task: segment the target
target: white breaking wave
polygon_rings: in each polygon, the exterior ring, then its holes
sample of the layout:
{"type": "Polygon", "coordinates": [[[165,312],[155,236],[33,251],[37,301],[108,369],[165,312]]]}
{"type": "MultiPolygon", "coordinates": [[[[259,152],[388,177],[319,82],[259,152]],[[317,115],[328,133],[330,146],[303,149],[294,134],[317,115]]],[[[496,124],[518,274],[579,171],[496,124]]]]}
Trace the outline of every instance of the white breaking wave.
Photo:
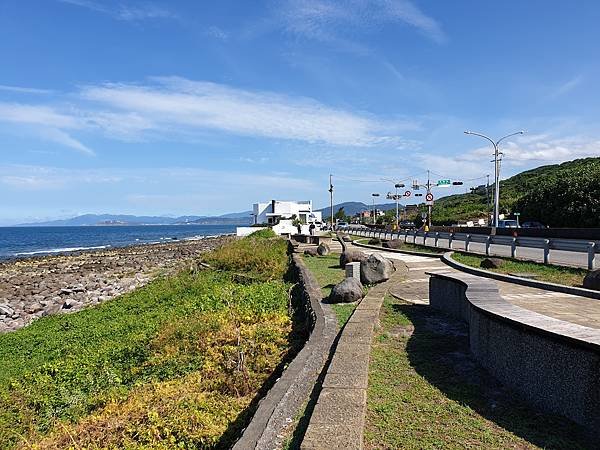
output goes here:
{"type": "Polygon", "coordinates": [[[13,254],[16,256],[29,256],[39,254],[55,253],[68,252],[85,250],[104,249],[110,247],[110,245],[103,246],[81,247],[62,248],[45,250],[29,252],[22,252],[13,254]]]}

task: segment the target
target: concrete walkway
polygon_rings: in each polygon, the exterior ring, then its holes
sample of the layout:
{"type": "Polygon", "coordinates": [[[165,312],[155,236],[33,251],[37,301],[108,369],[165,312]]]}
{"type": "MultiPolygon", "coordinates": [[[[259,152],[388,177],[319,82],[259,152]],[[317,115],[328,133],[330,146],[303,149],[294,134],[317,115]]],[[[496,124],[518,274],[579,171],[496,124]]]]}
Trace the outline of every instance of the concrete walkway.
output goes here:
{"type": "MultiPolygon", "coordinates": [[[[495,281],[498,285],[502,297],[508,302],[520,307],[554,318],[592,328],[600,328],[600,300],[528,287],[506,282],[495,281]]],[[[390,292],[403,299],[414,303],[429,304],[429,276],[424,273],[434,270],[444,270],[450,272],[457,271],[446,265],[436,258],[416,256],[361,248],[353,245],[354,249],[369,253],[376,252],[381,254],[387,258],[404,261],[409,268],[409,275],[401,286],[392,287],[390,292]]]]}

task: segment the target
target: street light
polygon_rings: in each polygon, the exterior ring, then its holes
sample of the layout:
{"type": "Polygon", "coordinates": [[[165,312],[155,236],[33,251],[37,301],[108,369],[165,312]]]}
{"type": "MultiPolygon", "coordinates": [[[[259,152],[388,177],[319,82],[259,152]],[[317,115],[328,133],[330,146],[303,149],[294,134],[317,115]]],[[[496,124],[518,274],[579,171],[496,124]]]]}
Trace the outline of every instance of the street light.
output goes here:
{"type": "Polygon", "coordinates": [[[372,223],[375,224],[375,199],[377,196],[378,198],[380,194],[378,193],[372,193],[373,209],[373,218],[372,223]]]}
{"type": "Polygon", "coordinates": [[[520,131],[506,135],[496,141],[489,137],[483,134],[475,132],[469,131],[463,132],[468,135],[473,135],[481,137],[491,142],[494,148],[495,177],[495,184],[494,215],[493,226],[497,228],[499,221],[499,181],[500,163],[501,161],[499,149],[499,143],[505,139],[516,135],[520,135],[524,134],[524,131],[520,131]]]}

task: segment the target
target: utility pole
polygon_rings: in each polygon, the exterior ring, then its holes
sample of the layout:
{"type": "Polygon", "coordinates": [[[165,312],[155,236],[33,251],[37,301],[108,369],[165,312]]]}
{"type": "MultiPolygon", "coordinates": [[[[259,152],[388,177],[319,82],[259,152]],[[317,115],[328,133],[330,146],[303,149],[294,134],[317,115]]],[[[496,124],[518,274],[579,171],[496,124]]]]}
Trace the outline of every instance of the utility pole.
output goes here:
{"type": "MultiPolygon", "coordinates": [[[[427,222],[428,228],[431,228],[432,205],[430,203],[428,206],[428,211],[427,222]]],[[[427,170],[428,176],[427,184],[426,186],[428,195],[431,194],[431,187],[430,174],[430,170],[427,170]]]]}
{"type": "Polygon", "coordinates": [[[485,176],[487,177],[486,192],[486,198],[487,206],[488,218],[489,220],[490,209],[490,205],[489,186],[489,181],[490,175],[488,174],[485,176]]]}
{"type": "Polygon", "coordinates": [[[400,186],[400,184],[396,183],[395,186],[395,190],[396,210],[396,230],[400,229],[399,228],[399,200],[398,189],[400,186]]]}
{"type": "Polygon", "coordinates": [[[463,132],[468,135],[473,135],[481,137],[491,142],[494,148],[494,165],[495,169],[494,204],[494,217],[493,226],[497,228],[499,221],[499,187],[500,165],[502,158],[502,154],[499,150],[499,146],[500,142],[509,137],[520,135],[524,134],[524,131],[520,131],[513,133],[507,135],[495,141],[491,138],[483,134],[475,132],[469,131],[463,132]]]}
{"type": "Polygon", "coordinates": [[[333,203],[333,190],[334,190],[332,182],[332,176],[330,173],[329,179],[329,183],[330,203],[330,211],[331,229],[333,229],[334,222],[333,203]]]}

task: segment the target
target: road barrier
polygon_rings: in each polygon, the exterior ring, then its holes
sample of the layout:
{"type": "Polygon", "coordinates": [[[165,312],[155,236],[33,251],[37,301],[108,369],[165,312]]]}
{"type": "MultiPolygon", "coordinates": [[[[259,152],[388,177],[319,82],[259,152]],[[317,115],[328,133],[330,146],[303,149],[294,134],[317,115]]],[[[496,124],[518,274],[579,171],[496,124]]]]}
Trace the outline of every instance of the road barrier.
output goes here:
{"type": "Polygon", "coordinates": [[[427,246],[427,239],[434,239],[433,247],[453,249],[454,241],[464,242],[464,249],[468,252],[471,243],[480,243],[485,244],[485,255],[490,256],[490,245],[498,245],[509,246],[512,259],[517,257],[519,247],[526,248],[543,249],[543,264],[550,264],[550,251],[555,250],[587,254],[587,268],[592,271],[595,267],[595,255],[600,253],[600,241],[592,241],[572,239],[551,239],[528,237],[489,235],[454,232],[428,232],[412,230],[404,230],[392,231],[354,227],[348,227],[344,231],[359,236],[386,239],[403,239],[404,242],[427,246]],[[439,246],[440,239],[449,242],[447,247],[439,246]]]}

